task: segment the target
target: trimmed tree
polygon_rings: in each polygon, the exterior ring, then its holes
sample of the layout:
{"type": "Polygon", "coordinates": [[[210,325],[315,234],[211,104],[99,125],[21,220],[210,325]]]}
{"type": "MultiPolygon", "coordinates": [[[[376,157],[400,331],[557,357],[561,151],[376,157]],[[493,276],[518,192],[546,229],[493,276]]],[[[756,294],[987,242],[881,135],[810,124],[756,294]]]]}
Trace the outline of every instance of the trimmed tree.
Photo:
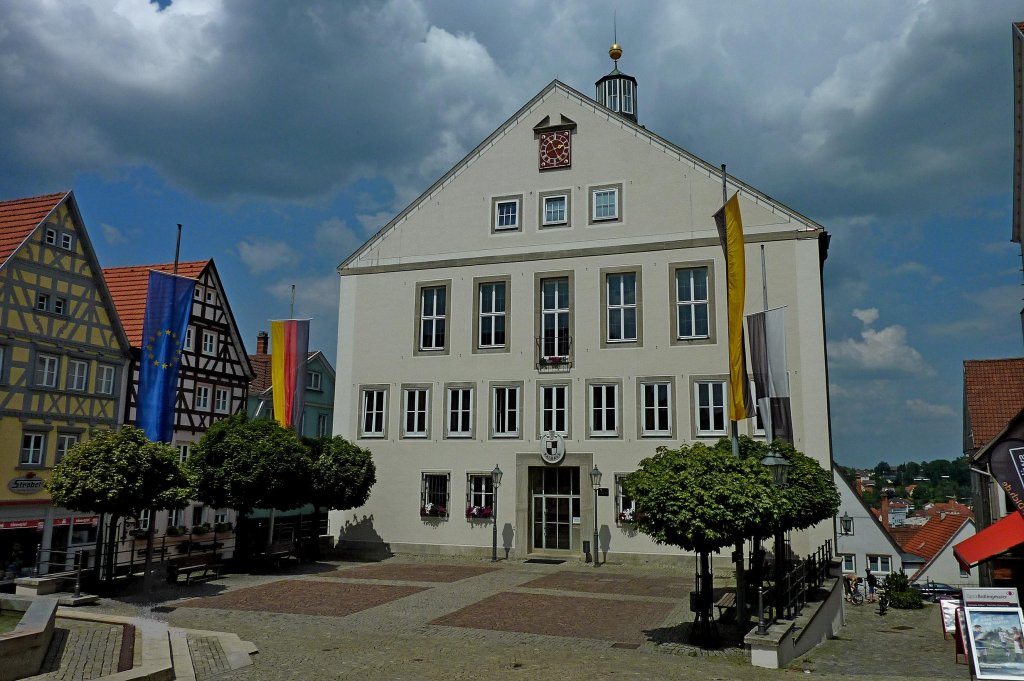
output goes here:
{"type": "MultiPolygon", "coordinates": [[[[244,517],[256,508],[295,509],[308,501],[311,464],[308,450],[294,432],[279,425],[276,421],[264,419],[251,420],[243,413],[215,423],[204,435],[185,464],[193,482],[194,498],[216,508],[233,508],[238,513],[240,533],[242,529],[244,517]]],[[[240,536],[238,543],[244,551],[245,543],[240,536]]]]}
{"type": "Polygon", "coordinates": [[[654,456],[641,460],[638,470],[623,478],[623,491],[636,502],[635,527],[660,544],[672,545],[699,554],[699,572],[695,606],[696,616],[690,638],[699,643],[712,643],[714,630],[712,616],[713,588],[710,566],[710,554],[735,543],[738,539],[755,534],[766,521],[774,523],[779,515],[770,472],[757,460],[734,457],[731,452],[697,442],[683,445],[677,449],[659,448],[654,456]]]}
{"type": "MultiPolygon", "coordinates": [[[[376,481],[376,472],[370,451],[359,447],[340,436],[305,440],[312,456],[312,473],[311,488],[315,527],[319,527],[320,509],[346,510],[359,507],[366,503],[372,487],[376,481]]],[[[319,541],[314,544],[314,553],[319,557],[319,541]]]]}
{"type": "Polygon", "coordinates": [[[106,564],[107,580],[112,579],[114,568],[115,529],[122,518],[138,518],[145,509],[179,508],[188,501],[188,479],[179,464],[177,451],[171,445],[149,441],[141,429],[127,425],[116,431],[99,431],[88,440],[72,447],[53,471],[47,486],[54,504],[73,510],[109,515],[106,564]]]}

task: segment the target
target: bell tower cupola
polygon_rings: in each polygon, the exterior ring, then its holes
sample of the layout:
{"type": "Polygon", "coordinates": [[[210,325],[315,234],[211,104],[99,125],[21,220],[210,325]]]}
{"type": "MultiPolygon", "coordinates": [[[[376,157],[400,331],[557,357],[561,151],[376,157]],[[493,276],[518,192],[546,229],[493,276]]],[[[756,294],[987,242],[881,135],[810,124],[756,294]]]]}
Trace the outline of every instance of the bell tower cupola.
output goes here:
{"type": "Polygon", "coordinates": [[[617,65],[622,53],[622,47],[615,41],[609,49],[609,55],[614,61],[613,71],[596,81],[596,98],[597,102],[630,121],[637,124],[637,82],[635,78],[620,72],[617,65]]]}

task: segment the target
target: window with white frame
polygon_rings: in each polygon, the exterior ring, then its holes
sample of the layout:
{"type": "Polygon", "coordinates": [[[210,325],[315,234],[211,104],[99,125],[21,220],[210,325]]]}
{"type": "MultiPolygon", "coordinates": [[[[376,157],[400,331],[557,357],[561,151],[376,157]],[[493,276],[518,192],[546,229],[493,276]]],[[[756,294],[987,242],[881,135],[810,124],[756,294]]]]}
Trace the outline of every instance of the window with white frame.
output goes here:
{"type": "Polygon", "coordinates": [[[205,293],[205,301],[210,304],[216,303],[216,292],[212,289],[208,288],[205,293]]]}
{"type": "Polygon", "coordinates": [[[759,398],[756,389],[756,385],[754,381],[750,381],[750,391],[754,407],[754,416],[753,431],[755,435],[765,435],[765,425],[762,416],[759,398]]]}
{"type": "Polygon", "coordinates": [[[725,401],[726,385],[724,381],[697,381],[695,385],[696,429],[698,436],[721,435],[726,434],[726,420],[725,401]]]}
{"type": "Polygon", "coordinates": [[[61,433],[57,435],[57,441],[55,453],[54,465],[60,462],[71,448],[79,442],[79,436],[76,434],[61,433]]]}
{"type": "Polygon", "coordinates": [[[67,314],[68,308],[67,303],[67,299],[58,297],[54,301],[53,312],[58,315],[63,315],[67,314]]]}
{"type": "Polygon", "coordinates": [[[479,348],[499,348],[505,346],[506,338],[506,282],[487,282],[479,285],[479,348]]]}
{"type": "Polygon", "coordinates": [[[177,450],[179,455],[179,462],[184,463],[188,459],[190,451],[190,444],[181,443],[176,445],[177,450]]]}
{"type": "Polygon", "coordinates": [[[306,387],[308,390],[321,391],[322,375],[320,371],[307,371],[307,383],[306,387]]]}
{"type": "Polygon", "coordinates": [[[499,200],[495,202],[494,231],[513,230],[519,229],[519,199],[513,199],[511,200],[499,200]]]}
{"type": "Polygon", "coordinates": [[[328,437],[330,434],[330,420],[328,414],[322,413],[318,415],[317,428],[317,437],[328,437]]]}
{"type": "Polygon", "coordinates": [[[842,562],[842,573],[856,574],[856,556],[853,554],[840,554],[842,562]]]}
{"type": "Polygon", "coordinates": [[[110,365],[106,365],[100,364],[97,369],[97,383],[96,390],[98,394],[105,395],[112,395],[114,392],[114,388],[116,373],[116,368],[110,365]]]}
{"type": "Polygon", "coordinates": [[[58,376],[59,358],[55,356],[40,354],[36,357],[35,378],[35,385],[47,388],[56,388],[58,383],[58,376]]]}
{"type": "Polygon", "coordinates": [[[429,392],[427,388],[421,387],[404,389],[405,420],[404,433],[405,437],[423,438],[428,436],[428,414],[429,392]]]}
{"type": "Polygon", "coordinates": [[[215,391],[215,411],[219,413],[226,413],[229,411],[230,401],[230,391],[225,388],[217,388],[215,391]]]}
{"type": "Polygon", "coordinates": [[[149,530],[152,517],[152,509],[145,509],[138,515],[136,528],[143,531],[149,530]]]}
{"type": "Polygon", "coordinates": [[[203,525],[203,517],[205,510],[205,506],[193,506],[192,509],[192,515],[191,524],[193,527],[203,525]]]}
{"type": "Polygon", "coordinates": [[[636,272],[607,274],[607,341],[612,342],[628,342],[637,340],[637,310],[636,287],[636,272]]]}
{"type": "Polygon", "coordinates": [[[472,437],[473,431],[472,427],[473,421],[473,389],[469,387],[449,387],[448,392],[448,437],[472,437]]]}
{"type": "Polygon", "coordinates": [[[194,288],[194,292],[193,296],[195,300],[203,300],[203,292],[204,290],[202,286],[196,285],[194,288]]]}
{"type": "Polygon", "coordinates": [[[168,520],[167,527],[170,528],[184,527],[184,509],[173,509],[168,514],[168,520]]]}
{"type": "Polygon", "coordinates": [[[635,501],[625,493],[622,486],[622,482],[627,474],[616,474],[614,479],[615,481],[616,506],[617,520],[620,522],[633,522],[635,519],[635,501]]]}
{"type": "Polygon", "coordinates": [[[616,188],[600,188],[592,191],[592,211],[593,221],[598,221],[617,220],[619,217],[619,190],[616,188]]]}
{"type": "Polygon", "coordinates": [[[872,572],[882,574],[887,574],[891,572],[891,557],[888,555],[868,555],[867,557],[868,567],[872,572]]]}
{"type": "Polygon", "coordinates": [[[187,326],[183,346],[184,350],[194,350],[194,330],[192,326],[187,326]]]}
{"type": "Polygon", "coordinates": [[[519,433],[519,388],[515,386],[495,386],[492,391],[493,403],[493,437],[517,437],[519,433]]]}
{"type": "Polygon", "coordinates": [[[671,385],[667,382],[652,382],[641,384],[641,405],[642,421],[641,434],[647,436],[663,436],[670,435],[672,431],[672,424],[671,385]]]}
{"type": "Polygon", "coordinates": [[[569,335],[570,321],[569,281],[567,276],[541,280],[542,314],[541,326],[542,348],[542,358],[561,357],[568,357],[570,349],[570,339],[569,335]]]}
{"type": "Polygon", "coordinates": [[[467,473],[467,518],[493,518],[494,493],[493,480],[490,473],[467,473]]]}
{"type": "Polygon", "coordinates": [[[385,437],[386,411],[387,391],[379,388],[369,388],[362,391],[362,437],[385,437]]]}
{"type": "Polygon", "coordinates": [[[676,335],[678,339],[708,338],[710,334],[709,318],[708,275],[708,267],[695,267],[676,269],[676,293],[675,297],[677,326],[676,335]]]}
{"type": "Polygon", "coordinates": [[[445,517],[449,514],[450,482],[450,473],[422,473],[421,484],[421,515],[426,516],[445,517]]]}
{"type": "Polygon", "coordinates": [[[567,210],[568,198],[565,194],[546,196],[543,199],[543,226],[551,226],[566,225],[568,221],[568,215],[567,210]]]}
{"type": "Polygon", "coordinates": [[[43,466],[45,446],[45,433],[39,433],[23,432],[20,460],[20,465],[33,466],[43,466]]]}
{"type": "Polygon", "coordinates": [[[227,509],[215,509],[214,514],[214,523],[222,524],[227,522],[228,514],[227,509]]]}
{"type": "Polygon", "coordinates": [[[62,233],[61,238],[61,247],[67,250],[71,250],[73,246],[73,235],[69,233],[62,233]]]}
{"type": "Polygon", "coordinates": [[[203,331],[202,336],[202,354],[215,355],[216,353],[217,338],[216,333],[209,331],[203,331]]]}
{"type": "Polygon", "coordinates": [[[568,385],[544,385],[540,387],[541,432],[544,433],[553,431],[568,436],[568,385]]]}
{"type": "Polygon", "coordinates": [[[39,311],[48,311],[50,308],[50,295],[46,293],[37,293],[35,304],[35,309],[39,311]]]}
{"type": "Polygon", "coordinates": [[[45,228],[45,235],[44,239],[46,244],[51,245],[56,245],[57,241],[57,233],[55,229],[49,228],[45,228]]]}
{"type": "Polygon", "coordinates": [[[208,411],[210,407],[210,401],[211,387],[204,385],[197,385],[195,389],[195,408],[198,410],[208,411]]]}
{"type": "Polygon", "coordinates": [[[67,389],[70,390],[82,392],[87,389],[89,364],[85,361],[75,359],[71,359],[68,364],[68,370],[67,389]]]}
{"type": "Polygon", "coordinates": [[[634,113],[634,87],[633,83],[626,80],[622,80],[622,113],[634,113]]]}
{"type": "Polygon", "coordinates": [[[445,349],[446,343],[446,295],[447,291],[445,286],[437,286],[435,287],[424,287],[421,291],[420,344],[420,350],[428,351],[445,349]]]}
{"type": "Polygon", "coordinates": [[[618,434],[618,384],[590,384],[590,431],[592,436],[614,436],[618,434]]]}

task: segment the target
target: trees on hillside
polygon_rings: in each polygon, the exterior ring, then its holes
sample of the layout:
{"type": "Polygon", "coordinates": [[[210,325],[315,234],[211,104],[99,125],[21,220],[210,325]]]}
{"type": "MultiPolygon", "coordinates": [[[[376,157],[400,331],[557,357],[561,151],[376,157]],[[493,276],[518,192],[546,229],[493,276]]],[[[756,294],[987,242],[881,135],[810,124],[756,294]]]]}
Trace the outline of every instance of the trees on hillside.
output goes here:
{"type": "Polygon", "coordinates": [[[123,518],[138,518],[145,509],[179,508],[185,504],[189,495],[188,479],[179,466],[177,452],[172,446],[148,440],[140,429],[127,425],[116,431],[103,431],[95,433],[90,440],[75,445],[55,467],[47,485],[54,504],[69,509],[108,515],[107,564],[107,580],[113,577],[115,531],[118,521],[123,518]]]}

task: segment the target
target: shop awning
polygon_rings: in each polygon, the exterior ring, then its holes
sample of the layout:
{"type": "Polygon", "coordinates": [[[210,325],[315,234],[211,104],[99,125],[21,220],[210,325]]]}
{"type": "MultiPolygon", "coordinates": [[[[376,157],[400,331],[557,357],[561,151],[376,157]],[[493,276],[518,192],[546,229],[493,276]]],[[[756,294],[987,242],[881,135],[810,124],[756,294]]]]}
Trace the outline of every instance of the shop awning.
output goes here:
{"type": "Polygon", "coordinates": [[[1005,552],[1019,544],[1024,543],[1024,516],[1018,512],[1014,512],[967,539],[954,546],[954,554],[961,567],[966,570],[992,557],[1005,552]]]}

